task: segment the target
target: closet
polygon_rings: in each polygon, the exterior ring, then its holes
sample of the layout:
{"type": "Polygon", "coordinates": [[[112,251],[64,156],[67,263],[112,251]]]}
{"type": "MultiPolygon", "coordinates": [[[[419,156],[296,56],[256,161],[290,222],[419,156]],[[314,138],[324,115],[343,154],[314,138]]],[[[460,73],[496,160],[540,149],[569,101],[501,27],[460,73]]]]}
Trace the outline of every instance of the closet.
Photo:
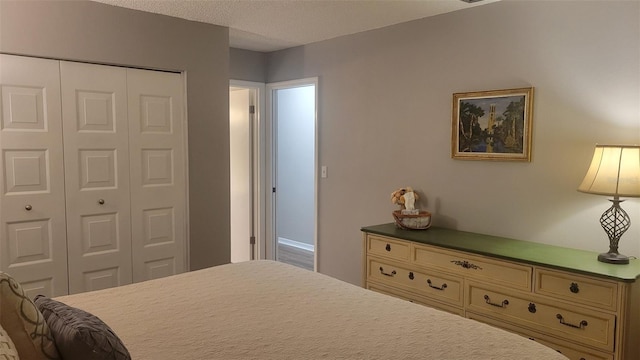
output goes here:
{"type": "Polygon", "coordinates": [[[186,160],[183,77],[179,74],[0,54],[0,170],[0,270],[10,273],[20,281],[29,295],[42,294],[54,296],[113,287],[179,273],[186,270],[187,221],[186,212],[186,160]]]}

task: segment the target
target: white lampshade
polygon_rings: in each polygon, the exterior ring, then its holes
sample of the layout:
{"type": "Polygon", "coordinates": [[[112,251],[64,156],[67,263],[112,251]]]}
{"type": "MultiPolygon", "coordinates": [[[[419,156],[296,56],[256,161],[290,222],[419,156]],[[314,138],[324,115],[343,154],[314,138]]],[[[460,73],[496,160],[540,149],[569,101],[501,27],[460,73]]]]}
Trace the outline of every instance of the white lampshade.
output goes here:
{"type": "Polygon", "coordinates": [[[587,193],[625,197],[640,197],[640,146],[636,145],[596,145],[592,161],[585,177],[578,190],[587,193]]]}

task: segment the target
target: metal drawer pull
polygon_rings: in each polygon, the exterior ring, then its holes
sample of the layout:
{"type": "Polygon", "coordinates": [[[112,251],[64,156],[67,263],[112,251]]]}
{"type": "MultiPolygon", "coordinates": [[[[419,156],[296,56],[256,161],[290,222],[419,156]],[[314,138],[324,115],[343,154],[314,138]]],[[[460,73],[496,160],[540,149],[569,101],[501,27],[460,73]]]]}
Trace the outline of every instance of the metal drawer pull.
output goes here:
{"type": "Polygon", "coordinates": [[[32,210],[32,206],[28,204],[28,205],[25,206],[25,210],[30,211],[32,210]]]}
{"type": "Polygon", "coordinates": [[[101,205],[105,204],[105,200],[103,199],[99,199],[98,202],[99,205],[101,205]]]}
{"type": "Polygon", "coordinates": [[[528,307],[528,311],[531,313],[536,313],[537,311],[537,309],[535,303],[530,303],[528,307]]]}
{"type": "Polygon", "coordinates": [[[385,275],[386,276],[392,277],[396,275],[396,271],[394,270],[390,273],[388,273],[384,272],[383,266],[379,268],[381,274],[385,275]]]}
{"type": "Polygon", "coordinates": [[[409,272],[408,276],[410,280],[414,280],[415,276],[414,278],[414,274],[413,272],[409,272]]]}
{"type": "Polygon", "coordinates": [[[573,293],[579,293],[579,287],[577,283],[573,282],[572,282],[569,289],[573,293]]]}
{"type": "Polygon", "coordinates": [[[391,251],[391,247],[390,244],[386,244],[385,250],[387,251],[391,251]]]}
{"type": "Polygon", "coordinates": [[[427,279],[427,283],[429,287],[438,290],[445,290],[447,288],[447,284],[445,283],[440,287],[439,287],[432,285],[432,281],[429,279],[427,279]]]}
{"type": "Polygon", "coordinates": [[[485,302],[490,305],[492,306],[504,308],[505,306],[509,304],[509,301],[506,299],[504,300],[500,303],[495,303],[491,302],[490,298],[488,295],[484,295],[485,302]]]}
{"type": "Polygon", "coordinates": [[[560,324],[574,328],[582,329],[582,328],[587,326],[588,324],[589,323],[585,320],[583,320],[578,324],[580,325],[576,325],[569,323],[565,322],[563,317],[561,314],[557,314],[555,318],[559,319],[560,324]]]}
{"type": "Polygon", "coordinates": [[[462,267],[466,269],[481,270],[482,270],[482,268],[476,265],[465,260],[464,261],[458,260],[452,260],[450,262],[462,267]]]}

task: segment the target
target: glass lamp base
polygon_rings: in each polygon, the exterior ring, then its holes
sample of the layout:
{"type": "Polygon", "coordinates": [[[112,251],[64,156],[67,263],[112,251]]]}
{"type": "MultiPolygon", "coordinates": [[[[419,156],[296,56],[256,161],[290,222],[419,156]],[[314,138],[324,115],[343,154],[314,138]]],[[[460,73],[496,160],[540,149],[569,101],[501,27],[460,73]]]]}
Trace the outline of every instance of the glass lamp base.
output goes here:
{"type": "Polygon", "coordinates": [[[598,255],[598,261],[607,263],[616,264],[629,264],[629,257],[618,253],[609,252],[607,253],[602,253],[598,255]]]}

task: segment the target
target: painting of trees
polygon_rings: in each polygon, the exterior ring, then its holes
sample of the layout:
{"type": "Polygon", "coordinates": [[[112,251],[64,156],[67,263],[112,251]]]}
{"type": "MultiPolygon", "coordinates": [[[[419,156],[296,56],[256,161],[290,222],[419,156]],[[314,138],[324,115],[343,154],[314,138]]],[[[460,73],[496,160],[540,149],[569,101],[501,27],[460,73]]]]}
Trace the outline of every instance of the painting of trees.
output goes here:
{"type": "Polygon", "coordinates": [[[479,159],[520,160],[530,161],[533,93],[533,88],[526,88],[463,93],[454,94],[452,138],[452,158],[479,159]]]}
{"type": "Polygon", "coordinates": [[[458,146],[460,152],[519,153],[523,152],[524,122],[524,115],[525,99],[523,95],[504,99],[485,99],[460,101],[459,110],[459,141],[458,146]],[[496,110],[498,103],[506,103],[505,109],[500,115],[490,111],[490,105],[496,110]],[[482,122],[487,124],[482,127],[481,120],[486,114],[490,119],[482,122]]]}

